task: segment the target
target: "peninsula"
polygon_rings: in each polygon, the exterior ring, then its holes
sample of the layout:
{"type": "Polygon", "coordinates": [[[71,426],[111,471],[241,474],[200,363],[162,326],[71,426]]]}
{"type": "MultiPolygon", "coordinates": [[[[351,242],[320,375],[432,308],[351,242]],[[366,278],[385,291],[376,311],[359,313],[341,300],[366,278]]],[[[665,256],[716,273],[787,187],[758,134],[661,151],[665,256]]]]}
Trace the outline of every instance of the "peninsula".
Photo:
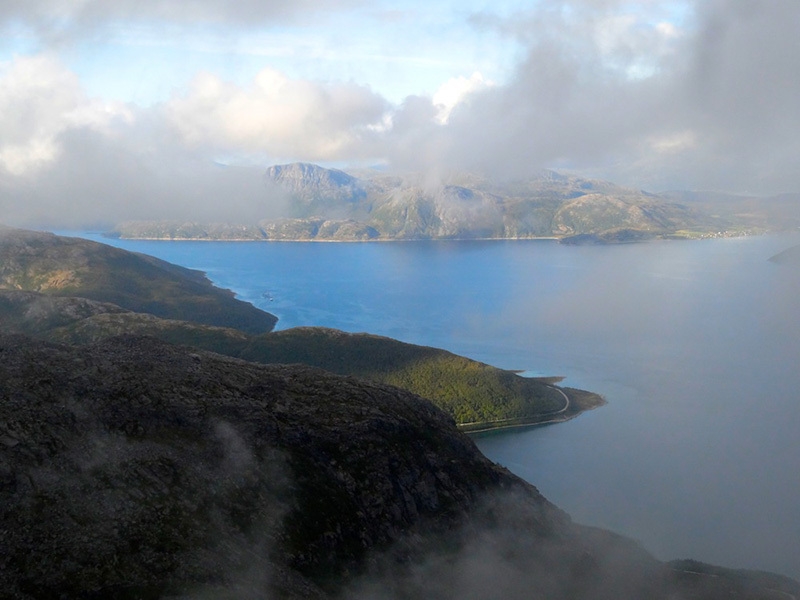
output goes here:
{"type": "Polygon", "coordinates": [[[90,344],[121,334],[145,335],[258,363],[305,364],[343,375],[394,385],[431,400],[468,431],[566,420],[604,403],[600,396],[579,390],[561,389],[549,383],[528,378],[439,349],[419,346],[365,333],[353,334],[325,328],[304,327],[272,332],[277,318],[233,297],[232,293],[214,287],[202,274],[151,258],[94,242],[50,234],[5,228],[0,231],[0,332],[27,334],[46,341],[73,344],[90,344]],[[565,405],[564,393],[571,398],[565,405]]]}

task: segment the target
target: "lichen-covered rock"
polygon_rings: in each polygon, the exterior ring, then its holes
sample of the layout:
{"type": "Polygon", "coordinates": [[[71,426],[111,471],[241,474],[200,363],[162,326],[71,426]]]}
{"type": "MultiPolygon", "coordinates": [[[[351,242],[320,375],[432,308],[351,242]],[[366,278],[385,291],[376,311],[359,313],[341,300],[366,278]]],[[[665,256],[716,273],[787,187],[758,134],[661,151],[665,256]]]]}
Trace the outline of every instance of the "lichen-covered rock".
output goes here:
{"type": "Polygon", "coordinates": [[[300,366],[263,366],[176,348],[150,338],[124,337],[80,349],[43,344],[18,335],[0,341],[0,501],[2,588],[33,597],[68,594],[154,596],[223,581],[256,561],[317,579],[335,578],[360,563],[368,551],[385,546],[418,527],[445,530],[463,519],[483,491],[503,484],[524,487],[541,505],[541,530],[566,518],[530,488],[484,458],[444,413],[410,393],[300,366]]]}
{"type": "Polygon", "coordinates": [[[724,569],[704,578],[681,566],[663,566],[631,541],[600,530],[578,527],[530,486],[484,457],[444,412],[409,392],[303,366],[259,365],[168,344],[152,338],[125,336],[82,347],[59,346],[14,335],[0,337],[0,597],[18,599],[63,598],[427,598],[434,599],[611,598],[728,597],[771,598],[764,586],[795,596],[800,590],[791,580],[770,578],[763,586],[729,577],[724,569]]]}

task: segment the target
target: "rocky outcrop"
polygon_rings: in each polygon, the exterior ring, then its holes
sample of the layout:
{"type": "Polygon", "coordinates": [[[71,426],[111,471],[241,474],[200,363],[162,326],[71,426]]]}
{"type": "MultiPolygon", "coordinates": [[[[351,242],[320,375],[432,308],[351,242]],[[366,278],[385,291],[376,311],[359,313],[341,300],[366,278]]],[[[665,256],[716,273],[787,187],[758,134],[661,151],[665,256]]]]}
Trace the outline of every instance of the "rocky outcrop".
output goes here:
{"type": "Polygon", "coordinates": [[[126,223],[118,225],[112,234],[131,238],[192,239],[314,240],[351,241],[377,240],[527,238],[595,234],[625,228],[662,236],[684,228],[718,228],[729,221],[709,217],[697,208],[691,208],[672,199],[600,181],[595,181],[546,171],[525,180],[508,182],[494,181],[470,173],[452,173],[436,179],[418,174],[390,175],[376,170],[360,170],[357,176],[307,163],[295,163],[269,167],[264,175],[270,192],[286,199],[284,213],[252,224],[207,224],[174,222],[126,223]]]}
{"type": "Polygon", "coordinates": [[[82,239],[57,236],[49,233],[0,228],[0,289],[36,292],[54,296],[81,297],[98,302],[111,303],[128,310],[147,313],[163,318],[188,320],[208,325],[238,328],[249,333],[261,333],[271,330],[277,321],[276,317],[234,297],[232,292],[215,287],[202,273],[174,265],[158,259],[82,239]]]}
{"type": "MultiPolygon", "coordinates": [[[[80,349],[50,345],[19,336],[0,338],[0,553],[2,589],[13,597],[96,596],[156,597],[211,584],[232,584],[253,561],[264,568],[327,584],[362,564],[367,554],[415,532],[444,532],[462,523],[487,490],[518,489],[537,510],[537,534],[555,533],[568,519],[534,490],[483,457],[468,438],[458,433],[452,421],[429,403],[401,390],[340,377],[306,367],[256,365],[169,346],[151,338],[123,337],[80,349]]],[[[279,577],[263,590],[289,585],[279,577]]]]}
{"type": "Polygon", "coordinates": [[[255,365],[146,338],[125,336],[82,348],[46,344],[21,336],[0,337],[0,596],[17,599],[52,598],[461,598],[767,598],[800,593],[795,583],[776,576],[760,581],[718,569],[706,576],[694,566],[660,564],[632,542],[604,531],[579,527],[526,483],[484,458],[447,416],[425,400],[397,389],[300,366],[255,365]]]}

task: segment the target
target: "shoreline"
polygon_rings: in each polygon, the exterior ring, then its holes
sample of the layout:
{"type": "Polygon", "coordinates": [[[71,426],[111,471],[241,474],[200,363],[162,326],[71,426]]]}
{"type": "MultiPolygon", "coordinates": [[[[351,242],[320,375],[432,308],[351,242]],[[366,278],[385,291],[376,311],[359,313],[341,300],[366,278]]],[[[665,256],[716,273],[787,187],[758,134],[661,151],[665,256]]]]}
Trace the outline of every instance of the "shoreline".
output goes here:
{"type": "Polygon", "coordinates": [[[447,242],[456,241],[460,242],[477,241],[535,241],[539,240],[558,241],[563,237],[555,236],[521,237],[487,237],[465,238],[423,238],[405,239],[401,238],[363,239],[347,239],[343,240],[310,238],[306,239],[280,239],[258,238],[212,238],[204,237],[200,238],[168,237],[148,237],[108,236],[101,232],[103,238],[130,241],[153,241],[176,242],[251,242],[304,243],[358,243],[427,242],[447,242]]]}
{"type": "Polygon", "coordinates": [[[574,388],[556,388],[566,396],[573,408],[567,412],[543,414],[529,417],[520,417],[490,421],[461,424],[455,424],[459,431],[468,435],[483,435],[506,432],[510,430],[529,428],[566,422],[575,418],[586,412],[602,407],[608,403],[604,397],[596,393],[574,388]]]}

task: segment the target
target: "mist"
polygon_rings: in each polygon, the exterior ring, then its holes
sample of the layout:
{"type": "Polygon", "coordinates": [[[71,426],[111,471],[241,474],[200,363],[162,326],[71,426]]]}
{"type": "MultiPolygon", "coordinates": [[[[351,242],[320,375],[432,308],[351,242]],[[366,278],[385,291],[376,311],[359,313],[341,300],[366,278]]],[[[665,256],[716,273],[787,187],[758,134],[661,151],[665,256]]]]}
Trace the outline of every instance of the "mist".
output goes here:
{"type": "Polygon", "coordinates": [[[671,10],[651,6],[635,9],[620,2],[563,1],[509,14],[482,11],[460,16],[458,23],[478,39],[490,36],[517,49],[515,61],[500,82],[468,73],[441,82],[441,90],[409,90],[403,101],[391,101],[367,80],[310,77],[287,72],[266,58],[249,79],[230,79],[214,68],[163,85],[172,91],[162,99],[146,103],[90,94],[69,56],[82,44],[115,39],[125,18],[152,36],[168,25],[175,39],[200,34],[207,23],[217,23],[216,38],[229,44],[255,27],[303,27],[294,19],[300,13],[342,18],[355,8],[348,2],[322,8],[314,1],[288,8],[269,2],[252,11],[248,4],[232,9],[211,1],[193,3],[186,12],[170,4],[86,3],[64,6],[61,20],[52,19],[55,9],[47,3],[3,5],[0,24],[17,39],[23,29],[31,42],[26,52],[12,54],[0,67],[0,201],[5,223],[68,227],[133,219],[246,220],[273,216],[272,198],[259,187],[257,172],[273,164],[302,161],[338,166],[380,164],[386,169],[427,173],[474,171],[490,177],[521,178],[551,167],[649,190],[697,189],[766,194],[800,190],[800,118],[797,114],[800,7],[794,0],[678,3],[671,10]],[[241,168],[219,169],[219,163],[241,168]]]}
{"type": "Polygon", "coordinates": [[[470,516],[469,521],[442,535],[431,536],[416,532],[397,542],[386,551],[373,553],[366,573],[347,586],[338,597],[359,600],[395,600],[411,598],[486,600],[501,599],[616,598],[661,597],[664,591],[659,564],[633,542],[609,533],[580,527],[565,529],[554,535],[542,527],[543,512],[522,493],[508,491],[487,494],[470,516]]]}

